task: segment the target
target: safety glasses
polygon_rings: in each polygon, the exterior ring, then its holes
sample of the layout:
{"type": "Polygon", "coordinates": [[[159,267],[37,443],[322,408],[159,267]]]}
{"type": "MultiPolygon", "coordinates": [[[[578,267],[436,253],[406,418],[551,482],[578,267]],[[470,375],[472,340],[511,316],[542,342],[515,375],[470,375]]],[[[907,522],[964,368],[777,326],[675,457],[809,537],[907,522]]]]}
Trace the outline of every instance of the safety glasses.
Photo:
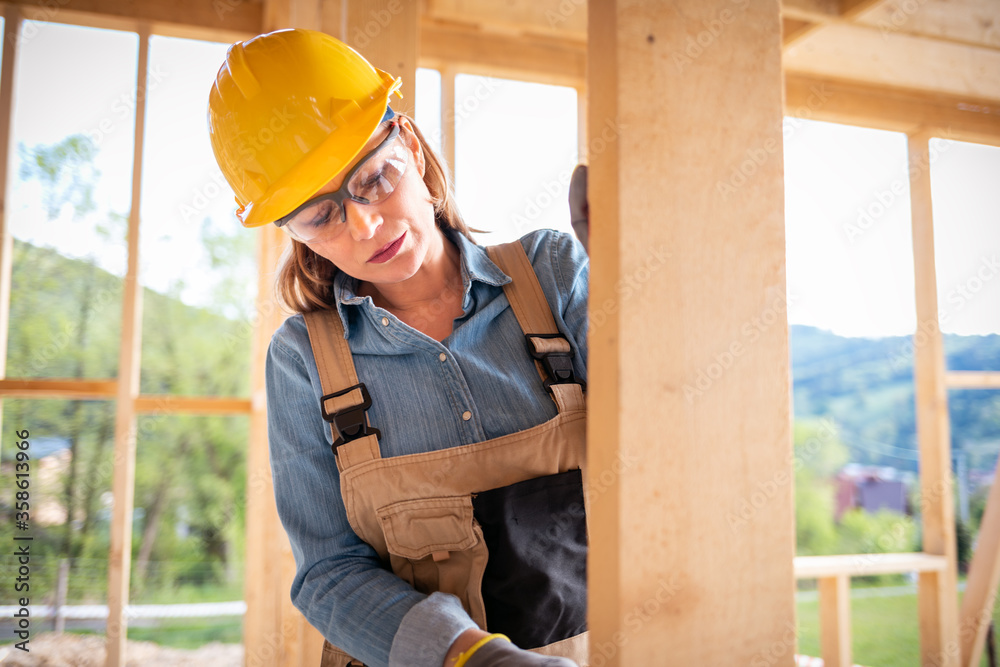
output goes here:
{"type": "Polygon", "coordinates": [[[391,126],[389,134],[378,146],[366,155],[347,173],[340,188],[336,191],[318,196],[306,202],[287,215],[276,221],[276,225],[284,229],[294,239],[306,243],[332,238],[346,227],[346,209],[344,205],[347,200],[368,205],[387,199],[393,192],[406,170],[409,158],[409,151],[399,136],[401,128],[396,120],[391,126]]]}

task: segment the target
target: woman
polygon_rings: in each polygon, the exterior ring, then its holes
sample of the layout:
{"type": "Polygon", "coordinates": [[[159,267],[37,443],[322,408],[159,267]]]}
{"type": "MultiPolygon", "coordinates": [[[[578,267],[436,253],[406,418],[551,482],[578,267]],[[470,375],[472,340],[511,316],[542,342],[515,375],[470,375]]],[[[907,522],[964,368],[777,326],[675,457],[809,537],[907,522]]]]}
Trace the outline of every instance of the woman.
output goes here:
{"type": "Polygon", "coordinates": [[[273,336],[266,362],[270,455],[278,510],[298,566],[291,592],[293,602],[326,638],[323,665],[485,666],[490,665],[586,665],[586,532],[582,478],[585,414],[587,257],[571,236],[545,230],[487,251],[474,243],[454,204],[446,171],[411,120],[387,106],[401,84],[337,40],[318,32],[286,29],[231,46],[210,94],[209,121],[215,157],[236,194],[245,227],[274,223],[291,235],[291,247],[278,276],[279,294],[295,312],[273,336]]]}

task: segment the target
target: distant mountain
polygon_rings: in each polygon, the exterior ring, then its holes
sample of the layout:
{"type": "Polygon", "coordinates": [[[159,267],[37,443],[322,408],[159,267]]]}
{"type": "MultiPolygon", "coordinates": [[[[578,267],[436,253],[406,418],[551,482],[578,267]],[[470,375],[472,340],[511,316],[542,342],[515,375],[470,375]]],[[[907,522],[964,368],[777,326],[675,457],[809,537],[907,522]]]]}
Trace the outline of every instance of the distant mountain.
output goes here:
{"type": "MultiPolygon", "coordinates": [[[[796,418],[824,416],[833,418],[840,426],[842,440],[850,448],[853,461],[917,470],[913,373],[914,339],[909,336],[877,338],[847,338],[807,326],[793,325],[790,331],[794,410],[796,418]]],[[[993,469],[1000,446],[1000,390],[950,390],[948,395],[953,448],[966,447],[971,453],[969,461],[972,469],[993,469]]],[[[1000,335],[978,336],[945,335],[946,366],[948,370],[1000,370],[1000,335]]]]}

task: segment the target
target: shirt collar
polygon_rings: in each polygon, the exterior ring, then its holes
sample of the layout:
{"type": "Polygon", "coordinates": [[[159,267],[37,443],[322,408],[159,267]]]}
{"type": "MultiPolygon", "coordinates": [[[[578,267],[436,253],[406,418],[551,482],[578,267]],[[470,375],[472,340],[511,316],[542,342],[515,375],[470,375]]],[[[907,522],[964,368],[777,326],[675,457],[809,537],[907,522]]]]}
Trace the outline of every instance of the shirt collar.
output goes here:
{"type": "MultiPolygon", "coordinates": [[[[461,233],[452,229],[445,229],[444,234],[455,243],[459,251],[463,284],[463,307],[468,309],[472,280],[495,286],[501,286],[511,282],[511,278],[502,271],[489,257],[484,247],[478,245],[461,233]]],[[[334,294],[345,334],[345,338],[349,338],[350,334],[349,320],[346,306],[375,307],[370,297],[362,297],[357,294],[359,280],[339,270],[334,279],[334,294]]]]}

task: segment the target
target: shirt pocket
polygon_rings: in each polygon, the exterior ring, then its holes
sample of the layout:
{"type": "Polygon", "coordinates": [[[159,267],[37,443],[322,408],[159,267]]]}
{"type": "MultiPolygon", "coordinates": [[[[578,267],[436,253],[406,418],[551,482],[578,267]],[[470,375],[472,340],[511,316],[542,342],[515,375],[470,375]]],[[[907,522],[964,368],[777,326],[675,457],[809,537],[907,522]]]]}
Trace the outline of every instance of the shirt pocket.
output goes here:
{"type": "Polygon", "coordinates": [[[488,553],[481,529],[474,516],[471,496],[466,495],[402,501],[380,508],[377,513],[385,538],[392,571],[419,591],[428,594],[439,591],[457,596],[473,620],[482,628],[486,629],[486,616],[481,590],[482,581],[488,559],[488,553]]]}

